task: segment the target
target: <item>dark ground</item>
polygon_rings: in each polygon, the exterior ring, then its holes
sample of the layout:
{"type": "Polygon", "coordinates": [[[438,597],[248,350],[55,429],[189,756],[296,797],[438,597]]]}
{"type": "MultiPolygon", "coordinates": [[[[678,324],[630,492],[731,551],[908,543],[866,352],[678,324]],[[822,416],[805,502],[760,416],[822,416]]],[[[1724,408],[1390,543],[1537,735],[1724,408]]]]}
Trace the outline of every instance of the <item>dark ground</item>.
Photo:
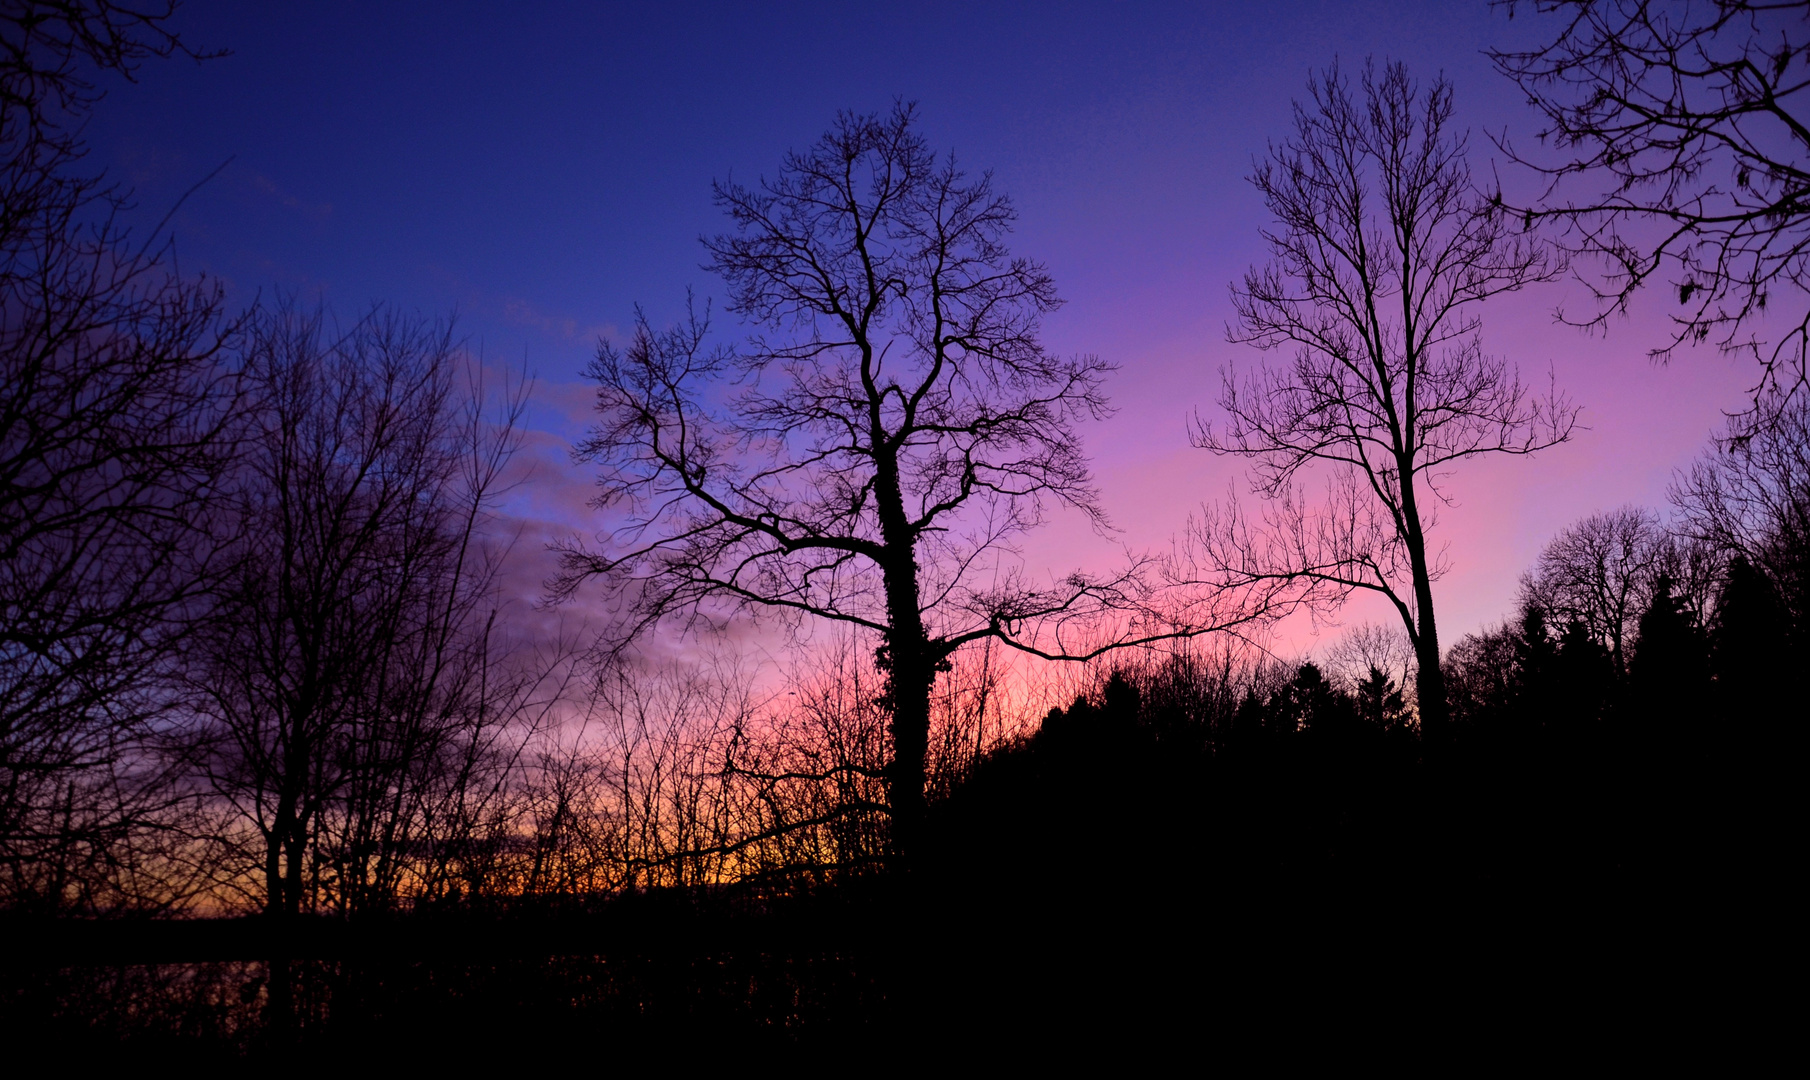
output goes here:
{"type": "Polygon", "coordinates": [[[912,873],[856,877],[812,890],[778,879],[699,892],[654,892],[560,903],[467,905],[354,926],[314,921],[275,939],[261,920],[5,924],[5,1036],[72,1055],[336,1062],[350,1053],[412,1063],[558,1057],[700,1070],[725,1059],[890,1068],[988,1055],[1052,1061],[1102,1054],[1121,1060],[1181,1053],[1194,1062],[1339,1058],[1477,1065],[1710,1054],[1709,1061],[1736,1061],[1780,1031],[1787,998],[1755,992],[1795,954],[1799,920],[1784,920],[1785,875],[1759,872],[1783,855],[1755,838],[1751,798],[1730,812],[1730,785],[1672,757],[1608,771],[1587,760],[1472,754],[1428,770],[1411,744],[1321,750],[1305,737],[1211,752],[1150,722],[1147,710],[1103,706],[1054,717],[1035,740],[994,757],[935,812],[929,854],[912,873]],[[270,1016],[266,956],[293,956],[298,1022],[286,1028],[270,1016]]]}

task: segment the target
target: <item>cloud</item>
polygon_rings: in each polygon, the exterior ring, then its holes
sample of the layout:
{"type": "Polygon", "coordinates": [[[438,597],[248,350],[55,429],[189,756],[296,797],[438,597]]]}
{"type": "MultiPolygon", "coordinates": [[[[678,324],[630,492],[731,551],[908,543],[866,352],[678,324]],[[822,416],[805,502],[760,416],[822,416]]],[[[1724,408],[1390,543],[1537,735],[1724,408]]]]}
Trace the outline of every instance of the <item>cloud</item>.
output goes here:
{"type": "Polygon", "coordinates": [[[584,324],[573,318],[546,314],[529,302],[519,298],[508,298],[503,303],[503,319],[511,325],[536,329],[557,340],[594,342],[601,339],[613,342],[621,340],[620,330],[614,323],[584,324]]]}
{"type": "Polygon", "coordinates": [[[333,212],[332,204],[324,202],[309,202],[289,193],[281,188],[273,181],[262,174],[254,174],[251,181],[252,185],[256,191],[274,200],[285,208],[299,212],[303,216],[317,222],[322,222],[330,218],[333,212]]]}

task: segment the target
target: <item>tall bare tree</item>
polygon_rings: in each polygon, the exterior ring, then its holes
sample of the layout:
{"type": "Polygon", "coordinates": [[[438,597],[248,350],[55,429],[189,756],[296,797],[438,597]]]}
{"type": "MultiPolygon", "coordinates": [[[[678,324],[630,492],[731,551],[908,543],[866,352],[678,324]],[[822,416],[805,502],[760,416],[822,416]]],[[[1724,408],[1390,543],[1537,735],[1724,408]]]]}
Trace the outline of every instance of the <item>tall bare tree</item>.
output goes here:
{"type": "Polygon", "coordinates": [[[1554,275],[1555,262],[1474,189],[1465,157],[1466,137],[1451,130],[1452,94],[1443,77],[1422,93],[1399,63],[1378,72],[1368,64],[1357,89],[1335,67],[1309,84],[1310,101],[1295,104],[1293,136],[1272,150],[1252,178],[1277,224],[1263,233],[1273,259],[1232,289],[1238,320],[1227,336],[1266,350],[1293,348],[1293,361],[1242,378],[1228,370],[1221,395],[1224,423],[1197,423],[1196,445],[1251,460],[1253,491],[1270,501],[1261,522],[1252,522],[1233,506],[1198,521],[1194,536],[1221,584],[1291,581],[1334,601],[1360,589],[1384,596],[1397,611],[1417,653],[1417,699],[1424,735],[1435,744],[1444,737],[1447,713],[1432,585],[1440,570],[1427,541],[1442,476],[1463,459],[1483,454],[1528,454],[1568,438],[1576,413],[1563,399],[1530,396],[1512,367],[1483,351],[1477,304],[1554,275]],[[1303,471],[1315,467],[1331,469],[1330,500],[1315,508],[1298,491],[1303,471]]]}
{"type": "MultiPolygon", "coordinates": [[[[710,264],[753,333],[736,349],[706,347],[706,319],[695,313],[672,329],[656,330],[643,316],[625,349],[603,344],[588,374],[598,385],[599,426],[579,447],[579,458],[602,465],[598,508],[620,516],[595,546],[568,545],[562,591],[599,577],[625,602],[623,639],[669,620],[685,623],[746,609],[795,620],[826,620],[877,635],[891,719],[890,803],[899,850],[910,849],[923,811],[932,686],[956,650],[989,637],[1046,657],[1085,653],[1064,636],[1065,618],[1109,604],[1137,609],[1148,597],[1133,572],[1100,582],[1077,574],[1043,588],[995,560],[1060,505],[1098,527],[1105,523],[1078,437],[1079,422],[1106,414],[1102,360],[1053,356],[1039,339],[1040,320],[1060,303],[1044,266],[1009,253],[1004,243],[1016,211],[987,174],[971,175],[933,155],[915,129],[913,108],[900,105],[886,116],[842,114],[822,140],[785,158],[777,177],[754,188],[720,182],[715,198],[736,229],[706,241],[710,264]]],[[[1134,619],[1117,627],[1112,643],[1149,635],[1154,628],[1134,619]]]]}
{"type": "Polygon", "coordinates": [[[86,164],[81,131],[100,99],[97,74],[127,75],[148,58],[189,52],[169,29],[170,5],[24,1],[0,6],[0,898],[110,906],[134,901],[100,883],[131,863],[134,840],[181,799],[142,751],[169,701],[158,689],[203,595],[215,546],[208,529],[220,477],[230,459],[236,386],[223,345],[232,335],[217,286],[177,274],[163,235],[134,238],[121,222],[124,193],[86,164]]]}
{"type": "Polygon", "coordinates": [[[1723,350],[1750,353],[1762,364],[1753,420],[1770,419],[1766,405],[1782,402],[1810,376],[1810,131],[1810,4],[1797,0],[1534,0],[1526,5],[1555,25],[1556,33],[1533,49],[1491,51],[1496,67],[1518,84],[1543,118],[1542,151],[1520,152],[1504,140],[1505,150],[1552,181],[1543,197],[1522,212],[1527,223],[1544,220],[1557,225],[1568,248],[1605,268],[1602,278],[1586,279],[1599,302],[1595,310],[1571,317],[1583,326],[1602,326],[1658,275],[1677,298],[1671,342],[1653,352],[1663,358],[1679,345],[1714,339],[1723,350]],[[1788,304],[1783,331],[1768,342],[1765,320],[1788,304]]]}
{"type": "Polygon", "coordinates": [[[224,834],[247,855],[240,876],[271,916],[292,917],[322,901],[341,912],[383,906],[397,899],[397,883],[433,837],[435,817],[471,818],[468,796],[487,787],[485,756],[508,718],[494,655],[481,520],[513,446],[511,410],[498,426],[485,423],[479,393],[459,384],[464,367],[448,329],[377,311],[343,335],[329,333],[322,318],[280,308],[259,318],[248,349],[248,375],[259,392],[254,427],[231,487],[238,528],[222,606],[193,646],[189,673],[199,725],[198,761],[227,818],[224,834]]]}

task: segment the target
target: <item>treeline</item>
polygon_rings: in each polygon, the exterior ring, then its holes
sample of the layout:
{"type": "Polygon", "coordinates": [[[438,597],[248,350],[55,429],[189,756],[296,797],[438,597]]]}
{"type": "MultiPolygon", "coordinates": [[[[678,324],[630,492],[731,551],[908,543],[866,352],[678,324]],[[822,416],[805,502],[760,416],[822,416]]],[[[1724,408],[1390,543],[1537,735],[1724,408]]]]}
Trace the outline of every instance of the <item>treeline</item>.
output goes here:
{"type": "MultiPolygon", "coordinates": [[[[989,1010],[1022,1030],[1067,1032],[1090,1022],[1153,1033],[1209,1029],[1231,1041],[1286,1046],[1309,1016],[1342,1048],[1355,1031],[1399,1033],[1411,1016],[1489,1037],[1590,1039],[1692,1014],[1730,956],[1764,955],[1785,919],[1804,806],[1793,772],[1801,750],[1810,477],[1805,408],[1792,405],[1774,430],[1714,448],[1677,483],[1670,517],[1634,508],[1586,518],[1556,536],[1524,578],[1518,611],[1496,628],[1459,639],[1445,657],[1453,737],[1442,745],[1424,739],[1414,698],[1413,651],[1397,632],[1360,627],[1317,658],[1290,661],[1187,650],[1112,661],[1064,708],[1050,711],[1034,734],[988,756],[937,810],[932,946],[951,1009],[989,1010]]],[[[1769,1006],[1735,992],[1731,1000],[1766,1016],[1769,1006]]]]}
{"type": "MultiPolygon", "coordinates": [[[[1607,872],[1633,865],[1636,848],[1666,849],[1683,834],[1740,819],[1722,842],[1743,847],[1762,835],[1781,840],[1791,818],[1785,763],[1798,753],[1810,623],[1810,411],[1802,400],[1767,402],[1775,421],[1758,431],[1735,425],[1672,485],[1670,514],[1632,507],[1591,515],[1560,531],[1521,579],[1516,612],[1498,626],[1459,638],[1442,661],[1455,733],[1449,748],[1423,742],[1415,698],[1414,651],[1398,629],[1360,625],[1312,660],[1206,658],[1195,650],[1108,662],[1068,709],[1051,710],[1034,738],[993,755],[1001,760],[1066,746],[1098,765],[1100,746],[1138,746],[1161,757],[1198,759],[1227,774],[1294,772],[1303,782],[1276,803],[1279,812],[1336,821],[1364,802],[1317,771],[1329,767],[1376,793],[1427,772],[1473,792],[1451,791],[1438,804],[1452,829],[1480,827],[1497,817],[1498,840],[1526,845],[1533,835],[1513,836],[1536,817],[1555,830],[1583,833],[1610,823],[1621,839],[1596,838],[1590,859],[1607,872]],[[1571,806],[1541,805],[1560,776],[1571,806]]],[[[1424,808],[1372,827],[1408,835],[1432,829],[1424,808]]],[[[1472,836],[1453,846],[1488,859],[1489,846],[1472,836]]],[[[1277,858],[1291,858],[1299,845],[1279,844],[1277,858]]]]}

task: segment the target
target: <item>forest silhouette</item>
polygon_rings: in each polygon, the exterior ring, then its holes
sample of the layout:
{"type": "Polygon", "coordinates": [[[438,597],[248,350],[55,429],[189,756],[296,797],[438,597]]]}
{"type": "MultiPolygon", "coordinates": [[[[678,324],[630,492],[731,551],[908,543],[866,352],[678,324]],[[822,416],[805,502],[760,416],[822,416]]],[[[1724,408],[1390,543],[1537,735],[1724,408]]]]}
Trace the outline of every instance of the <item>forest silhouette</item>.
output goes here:
{"type": "MultiPolygon", "coordinates": [[[[1258,346],[1263,365],[1202,412],[1195,442],[1251,463],[1251,502],[1210,506],[1164,555],[1044,582],[1000,567],[1019,537],[1074,513],[1106,529],[1078,431],[1107,417],[1111,366],[1096,356],[1057,357],[1038,335],[1061,301],[1046,267],[1007,248],[1016,209],[986,174],[938,152],[918,134],[915,107],[837,115],[826,134],[755,187],[718,183],[728,231],[704,242],[747,337],[714,336],[707,306],[599,343],[595,424],[570,467],[600,476],[595,539],[561,546],[541,608],[591,604],[606,624],[554,640],[511,620],[498,501],[511,483],[532,384],[479,364],[451,325],[377,306],[354,319],[289,296],[231,306],[224,288],[177,268],[168,235],[125,227],[129,194],[86,163],[84,120],[104,105],[99,79],[195,51],[171,33],[172,8],[66,0],[8,1],[0,18],[0,1029],[16,1042],[201,1062],[360,1054],[368,1061],[459,1063],[492,1056],[591,1054],[599,1061],[709,1068],[719,1054],[853,1054],[903,1065],[982,1047],[1023,1059],[1189,1045],[1197,1055],[1472,1040],[1455,1062],[1570,1040],[1656,1037],[1729,956],[1769,948],[1798,848],[1801,688],[1810,651],[1810,393],[1791,341],[1730,346],[1758,306],[1803,303],[1800,268],[1765,254],[1802,209],[1756,211],[1747,233],[1698,204],[1679,341],[1724,334],[1725,345],[1758,363],[1752,408],[1730,418],[1674,480],[1668,507],[1619,507],[1580,520],[1549,540],[1500,625],[1444,643],[1435,628],[1439,483],[1471,456],[1527,456],[1569,439],[1578,411],[1558,390],[1539,398],[1489,355],[1479,306],[1488,298],[1608,263],[1605,306],[1623,305],[1667,258],[1612,238],[1641,213],[1679,220],[1677,198],[1592,203],[1557,188],[1528,208],[1481,188],[1443,78],[1421,85],[1398,63],[1322,73],[1256,176],[1271,259],[1234,289],[1233,341],[1258,346]],[[1279,656],[1269,631],[1296,615],[1333,620],[1356,592],[1383,597],[1400,622],[1352,627],[1317,656],[1279,656]],[[723,629],[758,625],[788,642],[783,671],[758,669],[723,629]]],[[[1655,155],[1645,179],[1690,184],[1702,160],[1606,115],[1640,28],[1583,13],[1542,52],[1496,56],[1583,156],[1544,169],[1565,184],[1625,182],[1629,155],[1655,155]],[[1561,97],[1590,76],[1611,96],[1561,97]]],[[[1721,2],[1711,24],[1678,24],[1692,48],[1768,51],[1748,77],[1776,88],[1810,68],[1801,25],[1759,44],[1772,10],[1721,2]]],[[[1771,147],[1753,198],[1794,181],[1796,162],[1771,147]]]]}

